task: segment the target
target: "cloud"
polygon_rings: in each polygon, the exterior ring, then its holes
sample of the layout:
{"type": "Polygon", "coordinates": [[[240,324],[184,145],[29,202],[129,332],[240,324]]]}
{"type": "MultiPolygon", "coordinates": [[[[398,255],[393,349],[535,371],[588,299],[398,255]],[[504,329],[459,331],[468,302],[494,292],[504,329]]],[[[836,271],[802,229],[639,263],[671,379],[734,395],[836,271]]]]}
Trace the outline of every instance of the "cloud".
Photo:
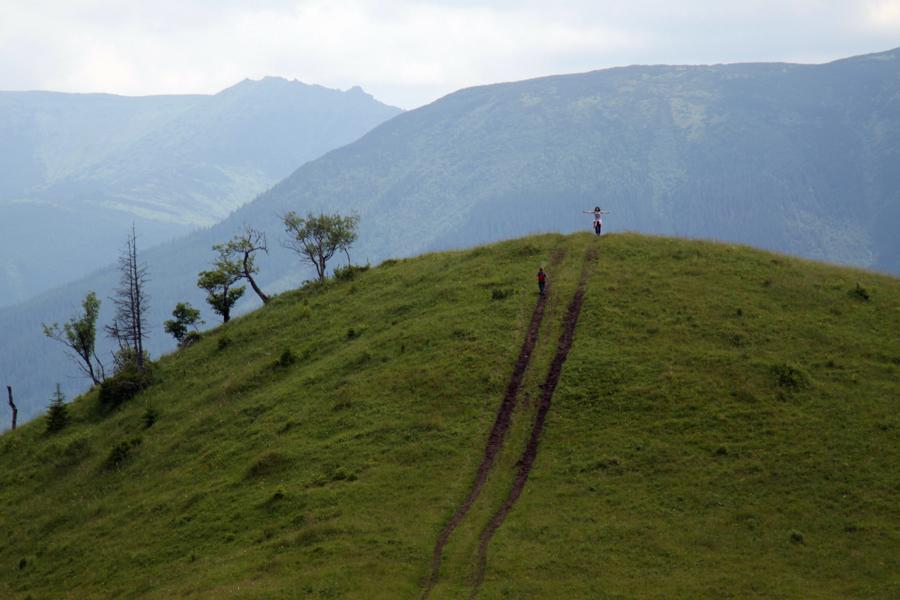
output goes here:
{"type": "Polygon", "coordinates": [[[215,92],[244,78],[279,75],[338,88],[361,85],[383,100],[410,108],[464,86],[635,63],[675,63],[777,60],[821,61],[892,47],[900,37],[900,0],[862,0],[858,2],[823,0],[747,0],[743,2],[635,0],[629,2],[576,0],[559,4],[533,0],[478,2],[467,0],[255,0],[155,0],[151,2],[112,0],[0,0],[4,17],[0,23],[0,81],[6,89],[53,89],[69,91],[107,91],[126,94],[215,92]]]}
{"type": "Polygon", "coordinates": [[[881,31],[882,30],[896,34],[900,33],[900,2],[891,0],[880,0],[867,3],[865,15],[865,24],[870,28],[881,31]]]}

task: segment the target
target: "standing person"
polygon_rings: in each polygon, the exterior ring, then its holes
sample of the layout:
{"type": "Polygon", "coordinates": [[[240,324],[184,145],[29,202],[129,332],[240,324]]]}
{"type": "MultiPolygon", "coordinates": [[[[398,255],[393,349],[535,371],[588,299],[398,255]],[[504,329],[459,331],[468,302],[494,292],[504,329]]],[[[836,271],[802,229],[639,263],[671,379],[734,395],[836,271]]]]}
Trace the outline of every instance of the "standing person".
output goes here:
{"type": "Polygon", "coordinates": [[[607,214],[611,214],[607,211],[602,211],[600,207],[598,206],[591,211],[582,211],[583,213],[588,214],[593,214],[593,227],[596,235],[601,235],[602,225],[602,215],[607,214]]]}
{"type": "Polygon", "coordinates": [[[541,266],[539,269],[537,276],[540,296],[545,296],[546,274],[541,266]]]}

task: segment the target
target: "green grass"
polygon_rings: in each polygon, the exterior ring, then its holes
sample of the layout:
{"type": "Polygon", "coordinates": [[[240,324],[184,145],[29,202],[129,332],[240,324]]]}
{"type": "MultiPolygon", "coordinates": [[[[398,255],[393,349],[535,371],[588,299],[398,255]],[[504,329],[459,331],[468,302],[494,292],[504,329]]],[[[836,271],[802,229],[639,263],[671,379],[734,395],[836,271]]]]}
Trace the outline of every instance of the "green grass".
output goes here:
{"type": "Polygon", "coordinates": [[[883,598],[900,596],[900,470],[900,421],[897,410],[900,351],[900,282],[895,278],[787,258],[741,247],[629,235],[548,235],[381,265],[346,282],[284,294],[262,309],[207,333],[199,344],[159,360],[156,384],[109,415],[98,410],[95,391],[70,404],[71,425],[51,436],[37,420],[0,439],[0,598],[304,598],[416,598],[421,592],[436,535],[468,490],[536,299],[535,271],[557,250],[566,250],[560,265],[550,270],[551,292],[546,316],[518,409],[496,469],[468,517],[450,540],[433,598],[465,597],[469,593],[479,530],[505,496],[532,422],[537,399],[587,247],[598,249],[574,343],[556,392],[535,467],[520,500],[492,542],[481,598],[883,598]],[[108,456],[124,443],[125,459],[111,468],[108,456]],[[158,414],[151,428],[144,423],[148,406],[158,414]],[[287,349],[297,360],[278,362],[287,349]],[[854,292],[858,282],[870,299],[854,292]]]}

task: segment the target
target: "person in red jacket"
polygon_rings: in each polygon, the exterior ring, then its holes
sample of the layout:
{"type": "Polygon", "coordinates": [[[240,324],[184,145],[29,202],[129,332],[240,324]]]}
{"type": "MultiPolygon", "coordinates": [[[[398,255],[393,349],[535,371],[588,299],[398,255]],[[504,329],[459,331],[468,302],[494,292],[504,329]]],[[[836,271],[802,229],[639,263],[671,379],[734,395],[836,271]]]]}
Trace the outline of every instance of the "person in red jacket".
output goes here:
{"type": "Polygon", "coordinates": [[[538,284],[539,288],[539,292],[541,296],[544,296],[545,292],[546,278],[546,274],[541,266],[537,275],[538,284]]]}

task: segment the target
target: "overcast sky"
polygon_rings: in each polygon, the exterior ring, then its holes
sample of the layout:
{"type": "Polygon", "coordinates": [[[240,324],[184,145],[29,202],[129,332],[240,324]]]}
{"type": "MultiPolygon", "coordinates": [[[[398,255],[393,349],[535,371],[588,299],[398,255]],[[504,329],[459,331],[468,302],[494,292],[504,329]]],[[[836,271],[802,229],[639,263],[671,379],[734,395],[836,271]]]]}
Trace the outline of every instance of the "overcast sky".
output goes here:
{"type": "Polygon", "coordinates": [[[900,0],[522,0],[475,1],[459,0],[0,0],[0,90],[99,91],[132,95],[168,93],[214,93],[243,79],[274,75],[345,89],[358,84],[381,100],[411,109],[459,88],[479,84],[639,63],[691,64],[748,61],[823,62],[847,56],[900,47],[900,0]]]}

